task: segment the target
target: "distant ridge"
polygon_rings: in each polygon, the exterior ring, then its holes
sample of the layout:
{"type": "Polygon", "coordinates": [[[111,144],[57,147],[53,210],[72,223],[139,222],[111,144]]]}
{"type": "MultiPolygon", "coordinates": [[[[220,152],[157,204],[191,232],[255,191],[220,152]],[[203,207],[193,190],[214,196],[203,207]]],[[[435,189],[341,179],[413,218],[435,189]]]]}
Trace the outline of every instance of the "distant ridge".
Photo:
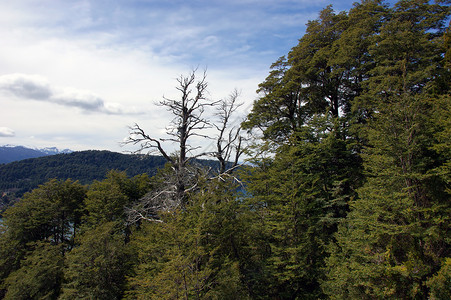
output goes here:
{"type": "MultiPolygon", "coordinates": [[[[61,180],[71,179],[76,180],[83,184],[89,184],[96,180],[103,180],[109,170],[113,170],[126,171],[128,176],[134,176],[140,174],[146,173],[150,176],[154,175],[158,168],[163,167],[166,161],[163,157],[159,156],[130,155],[107,151],[88,150],[84,151],[50,155],[46,154],[39,157],[25,159],[0,165],[0,212],[24,194],[53,178],[61,180]]],[[[35,154],[41,155],[32,151],[25,153],[29,155],[35,154]]]]}
{"type": "MultiPolygon", "coordinates": [[[[0,165],[0,213],[6,207],[12,204],[26,192],[28,192],[51,179],[57,179],[64,180],[68,179],[77,180],[82,184],[89,184],[96,180],[103,180],[109,170],[126,171],[127,175],[130,177],[145,173],[151,176],[155,175],[158,169],[164,166],[166,160],[161,156],[124,154],[115,152],[92,150],[83,151],[44,156],[16,161],[0,165]]],[[[199,160],[199,163],[213,168],[217,168],[217,162],[212,160],[199,160]]]]}
{"type": "Polygon", "coordinates": [[[41,149],[34,148],[30,148],[23,146],[9,145],[0,146],[0,164],[3,164],[30,158],[35,158],[50,155],[54,155],[64,153],[70,153],[74,151],[68,149],[60,150],[55,147],[49,147],[41,149]]]}

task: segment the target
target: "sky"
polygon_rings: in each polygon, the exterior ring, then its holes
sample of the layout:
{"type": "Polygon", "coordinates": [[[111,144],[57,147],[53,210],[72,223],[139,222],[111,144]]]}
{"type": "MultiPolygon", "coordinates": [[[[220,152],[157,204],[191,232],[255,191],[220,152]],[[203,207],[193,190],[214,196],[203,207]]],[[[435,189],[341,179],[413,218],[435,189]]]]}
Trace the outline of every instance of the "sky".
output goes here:
{"type": "MultiPolygon", "coordinates": [[[[237,125],[252,108],[258,86],[268,74],[270,65],[293,48],[305,31],[307,21],[316,19],[320,10],[332,3],[335,11],[350,10],[354,1],[308,0],[51,0],[15,0],[0,2],[0,145],[10,144],[41,148],[48,147],[68,148],[76,151],[93,149],[125,152],[135,150],[120,143],[129,135],[129,127],[137,123],[150,135],[163,138],[171,115],[162,107],[155,104],[164,97],[177,99],[176,78],[197,69],[199,75],[206,69],[210,100],[224,99],[236,88],[240,93],[239,101],[244,103],[232,121],[237,125]]],[[[213,121],[212,111],[205,114],[213,121]]]]}

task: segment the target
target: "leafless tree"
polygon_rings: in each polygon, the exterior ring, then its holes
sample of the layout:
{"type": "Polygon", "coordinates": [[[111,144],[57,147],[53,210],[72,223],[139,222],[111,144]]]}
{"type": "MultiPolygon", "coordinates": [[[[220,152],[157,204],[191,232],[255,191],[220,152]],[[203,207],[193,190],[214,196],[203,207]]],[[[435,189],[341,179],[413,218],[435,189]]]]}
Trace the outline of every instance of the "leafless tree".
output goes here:
{"type": "Polygon", "coordinates": [[[213,125],[219,133],[216,142],[216,150],[215,155],[219,162],[219,175],[224,174],[230,174],[238,165],[239,159],[243,152],[242,145],[243,138],[240,134],[240,126],[229,128],[232,115],[236,112],[237,109],[243,105],[243,103],[236,103],[240,93],[235,89],[226,99],[220,101],[218,105],[216,114],[219,119],[218,124],[214,123],[213,125]]]}
{"type": "Polygon", "coordinates": [[[199,78],[197,78],[195,69],[187,76],[179,76],[176,88],[180,93],[180,99],[170,99],[165,97],[158,103],[167,109],[174,117],[167,128],[167,138],[158,138],[148,135],[137,123],[130,128],[130,134],[124,144],[140,145],[136,152],[157,152],[165,158],[172,171],[164,180],[165,184],[154,190],[129,209],[129,222],[135,222],[143,219],[159,222],[158,213],[162,211],[170,211],[178,207],[184,208],[187,201],[187,194],[197,188],[199,178],[207,176],[208,171],[196,166],[196,158],[212,156],[218,158],[220,168],[214,178],[222,178],[224,174],[230,174],[238,165],[239,158],[242,153],[241,139],[239,128],[228,128],[231,116],[240,105],[236,103],[239,93],[235,90],[228,98],[218,101],[212,101],[207,98],[207,89],[206,72],[199,78]],[[200,137],[206,139],[212,139],[204,133],[205,129],[214,128],[219,132],[215,148],[210,151],[202,151],[202,146],[193,146],[190,142],[192,137],[200,137]],[[216,116],[220,119],[218,124],[209,121],[204,115],[207,107],[216,107],[216,116]],[[174,153],[168,153],[164,146],[166,142],[178,144],[178,150],[174,153]],[[234,155],[232,163],[230,161],[234,155]]]}

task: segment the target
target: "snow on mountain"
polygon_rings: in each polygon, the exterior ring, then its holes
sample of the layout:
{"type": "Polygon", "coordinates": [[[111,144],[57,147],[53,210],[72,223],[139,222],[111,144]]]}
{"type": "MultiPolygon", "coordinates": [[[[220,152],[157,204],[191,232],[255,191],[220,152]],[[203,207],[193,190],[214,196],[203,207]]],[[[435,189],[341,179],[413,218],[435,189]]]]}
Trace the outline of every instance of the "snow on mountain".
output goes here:
{"type": "Polygon", "coordinates": [[[69,149],[67,149],[59,150],[58,148],[54,147],[45,147],[47,148],[42,148],[40,149],[36,148],[36,150],[40,151],[49,155],[62,154],[72,153],[73,151],[69,149]]]}
{"type": "Polygon", "coordinates": [[[73,151],[69,149],[59,150],[58,148],[54,147],[40,148],[42,149],[36,148],[9,144],[7,145],[0,146],[0,164],[5,163],[21,160],[29,158],[33,158],[50,155],[71,153],[73,151]]]}

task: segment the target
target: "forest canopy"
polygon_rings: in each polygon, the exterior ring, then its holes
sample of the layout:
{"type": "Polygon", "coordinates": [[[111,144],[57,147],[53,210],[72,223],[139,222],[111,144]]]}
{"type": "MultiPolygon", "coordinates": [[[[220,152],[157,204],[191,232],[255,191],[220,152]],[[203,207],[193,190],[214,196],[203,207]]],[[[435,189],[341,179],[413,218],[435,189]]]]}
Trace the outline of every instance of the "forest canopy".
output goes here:
{"type": "MultiPolygon", "coordinates": [[[[167,164],[155,176],[139,175],[129,178],[125,172],[112,171],[104,178],[86,186],[71,180],[52,180],[24,195],[18,203],[6,211],[0,229],[0,298],[9,299],[341,299],[451,299],[450,217],[451,213],[451,38],[449,1],[402,0],[391,6],[382,1],[361,0],[350,11],[335,12],[331,5],[323,9],[317,19],[308,22],[306,31],[288,54],[275,61],[267,77],[259,86],[259,95],[241,128],[253,137],[245,150],[249,162],[239,168],[214,170],[194,163],[185,147],[173,154],[165,152],[167,164]]],[[[206,84],[205,73],[196,84],[195,72],[178,80],[181,99],[162,101],[180,113],[175,120],[172,136],[183,148],[191,130],[202,129],[205,120],[201,114],[191,114],[190,123],[184,123],[184,100],[203,110],[206,84]]],[[[236,145],[235,151],[242,152],[238,129],[227,135],[219,135],[218,148],[213,153],[224,167],[225,145],[236,145]]],[[[131,142],[144,142],[143,147],[161,148],[161,140],[155,140],[136,124],[131,142]]]]}

